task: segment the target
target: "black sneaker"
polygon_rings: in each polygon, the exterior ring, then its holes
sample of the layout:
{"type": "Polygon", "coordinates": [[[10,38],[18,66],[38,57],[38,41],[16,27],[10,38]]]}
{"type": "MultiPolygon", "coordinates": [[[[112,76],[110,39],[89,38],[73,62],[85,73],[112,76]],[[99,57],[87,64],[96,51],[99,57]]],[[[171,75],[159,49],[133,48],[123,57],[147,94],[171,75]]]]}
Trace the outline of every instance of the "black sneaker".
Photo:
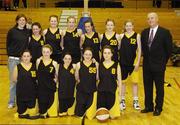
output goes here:
{"type": "Polygon", "coordinates": [[[18,117],[22,119],[25,119],[23,118],[28,119],[29,118],[29,114],[24,114],[26,115],[19,114],[18,117]]]}

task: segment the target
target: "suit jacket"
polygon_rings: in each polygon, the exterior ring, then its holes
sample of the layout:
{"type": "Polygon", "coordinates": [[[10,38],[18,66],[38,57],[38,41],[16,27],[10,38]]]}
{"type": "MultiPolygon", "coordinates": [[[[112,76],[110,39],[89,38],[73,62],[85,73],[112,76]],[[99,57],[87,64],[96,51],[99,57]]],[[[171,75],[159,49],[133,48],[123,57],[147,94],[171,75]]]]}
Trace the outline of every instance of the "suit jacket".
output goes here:
{"type": "Polygon", "coordinates": [[[158,28],[153,40],[153,41],[150,48],[148,47],[148,43],[150,28],[147,28],[142,31],[141,36],[142,49],[143,55],[143,68],[147,69],[148,68],[152,71],[157,72],[161,71],[165,71],[166,67],[166,65],[171,54],[172,48],[172,37],[169,31],[169,30],[166,29],[159,26],[158,27],[158,28]]]}

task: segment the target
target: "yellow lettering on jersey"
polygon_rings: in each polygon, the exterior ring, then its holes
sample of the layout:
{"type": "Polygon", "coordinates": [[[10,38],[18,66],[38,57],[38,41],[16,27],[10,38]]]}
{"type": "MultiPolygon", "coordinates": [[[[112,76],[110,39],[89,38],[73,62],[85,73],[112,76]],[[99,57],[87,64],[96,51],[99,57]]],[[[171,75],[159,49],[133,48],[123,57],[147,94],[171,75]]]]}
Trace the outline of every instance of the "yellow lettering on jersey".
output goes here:
{"type": "Polygon", "coordinates": [[[56,39],[60,39],[60,34],[56,34],[56,39]]]}
{"type": "Polygon", "coordinates": [[[93,42],[95,43],[99,43],[99,42],[98,38],[93,38],[93,42]]]}
{"type": "Polygon", "coordinates": [[[51,74],[54,68],[52,67],[50,67],[50,72],[51,74]]]}
{"type": "Polygon", "coordinates": [[[40,42],[41,46],[45,45],[44,44],[44,41],[42,39],[40,42]]]}
{"type": "Polygon", "coordinates": [[[72,74],[76,73],[75,72],[73,68],[70,70],[71,75],[72,74]]]}
{"type": "Polygon", "coordinates": [[[96,67],[89,67],[89,73],[96,73],[96,67]]]}
{"type": "Polygon", "coordinates": [[[32,77],[36,77],[36,71],[31,71],[31,75],[32,77]]]}
{"type": "Polygon", "coordinates": [[[117,44],[117,40],[110,40],[110,45],[116,46],[117,44]]]}
{"type": "Polygon", "coordinates": [[[74,33],[73,31],[72,35],[73,33],[73,37],[78,37],[78,33],[74,33]]]}
{"type": "Polygon", "coordinates": [[[136,39],[131,38],[130,41],[131,44],[136,44],[136,39]]]}
{"type": "Polygon", "coordinates": [[[112,68],[111,73],[114,74],[116,73],[116,69],[114,68],[112,68]]]}

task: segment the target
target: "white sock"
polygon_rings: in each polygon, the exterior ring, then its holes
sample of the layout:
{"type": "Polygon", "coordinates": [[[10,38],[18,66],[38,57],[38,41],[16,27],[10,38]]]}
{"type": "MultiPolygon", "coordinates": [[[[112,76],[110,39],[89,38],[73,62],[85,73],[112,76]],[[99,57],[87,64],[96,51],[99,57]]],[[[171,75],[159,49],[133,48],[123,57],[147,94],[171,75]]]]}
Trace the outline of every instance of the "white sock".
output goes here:
{"type": "Polygon", "coordinates": [[[121,100],[125,100],[125,96],[123,96],[122,95],[121,100]]]}

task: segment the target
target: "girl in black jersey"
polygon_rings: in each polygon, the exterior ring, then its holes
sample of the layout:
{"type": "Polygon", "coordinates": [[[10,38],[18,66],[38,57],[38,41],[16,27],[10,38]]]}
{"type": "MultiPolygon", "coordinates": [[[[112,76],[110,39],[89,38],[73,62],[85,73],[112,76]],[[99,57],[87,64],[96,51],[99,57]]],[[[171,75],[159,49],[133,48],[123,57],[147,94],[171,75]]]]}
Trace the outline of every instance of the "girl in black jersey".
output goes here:
{"type": "Polygon", "coordinates": [[[60,33],[61,34],[59,29],[58,26],[58,16],[54,15],[51,15],[49,18],[50,26],[47,30],[46,28],[43,32],[43,36],[44,34],[46,44],[52,45],[51,46],[53,50],[53,52],[51,56],[52,59],[59,63],[61,62],[61,56],[62,52],[61,41],[61,37],[60,33]]]}
{"type": "MultiPolygon", "coordinates": [[[[119,34],[117,34],[114,30],[115,24],[114,20],[110,19],[107,19],[106,22],[106,29],[105,33],[101,34],[101,48],[102,48],[106,45],[108,45],[112,47],[113,51],[113,55],[112,60],[116,62],[118,61],[118,49],[120,38],[119,34]]],[[[103,57],[102,60],[103,62],[103,57]]]]}
{"type": "Polygon", "coordinates": [[[35,63],[36,63],[36,61],[40,56],[41,58],[42,53],[42,49],[41,51],[43,45],[45,45],[45,42],[43,36],[41,35],[41,31],[42,29],[40,23],[36,22],[35,21],[32,25],[32,35],[29,40],[29,44],[28,47],[32,55],[32,62],[35,63]]]}
{"type": "Polygon", "coordinates": [[[122,77],[123,82],[122,85],[122,92],[121,97],[122,95],[121,105],[121,109],[125,109],[126,108],[125,101],[125,87],[126,87],[125,83],[127,80],[127,78],[131,78],[131,82],[133,83],[133,105],[134,109],[139,110],[140,108],[138,101],[138,84],[137,84],[139,81],[139,73],[138,71],[140,62],[141,54],[141,46],[140,35],[138,34],[133,30],[134,26],[132,21],[131,20],[127,20],[124,24],[125,32],[122,34],[120,34],[121,39],[120,46],[120,61],[122,77]]]}
{"type": "Polygon", "coordinates": [[[120,116],[119,104],[120,91],[121,87],[121,75],[120,68],[119,64],[111,59],[113,55],[112,48],[109,46],[104,46],[103,51],[102,49],[104,61],[99,65],[99,79],[100,81],[98,85],[97,103],[97,108],[104,108],[108,109],[110,113],[110,117],[112,118],[120,116]]]}
{"type": "Polygon", "coordinates": [[[93,58],[98,62],[100,61],[100,57],[99,53],[100,51],[100,36],[97,32],[93,32],[93,28],[94,26],[92,22],[88,20],[84,23],[85,27],[86,33],[82,35],[81,36],[81,47],[83,50],[88,47],[90,47],[93,51],[93,58]]]}
{"type": "Polygon", "coordinates": [[[82,33],[82,30],[81,29],[77,29],[76,26],[76,18],[72,16],[71,16],[67,18],[67,29],[62,31],[62,38],[63,50],[64,48],[63,52],[70,52],[70,53],[72,56],[72,63],[76,63],[80,61],[81,57],[80,46],[80,37],[82,33]]]}
{"type": "Polygon", "coordinates": [[[96,94],[97,89],[96,86],[96,82],[98,79],[98,65],[97,61],[96,63],[92,61],[92,51],[90,48],[86,48],[84,51],[83,58],[84,58],[82,62],[78,62],[77,64],[76,75],[76,79],[78,83],[77,86],[76,100],[75,115],[81,117],[86,114],[87,118],[91,119],[95,116],[96,108],[96,100],[97,92],[96,94]]]}
{"type": "Polygon", "coordinates": [[[74,95],[75,83],[76,83],[75,78],[75,71],[76,65],[74,64],[72,64],[72,58],[70,54],[71,53],[65,53],[63,57],[63,61],[64,63],[59,65],[58,79],[59,85],[58,89],[59,101],[59,116],[71,115],[74,114],[70,112],[70,108],[72,108],[75,99],[74,95]]]}
{"type": "Polygon", "coordinates": [[[38,98],[39,108],[40,118],[46,118],[48,115],[48,111],[52,105],[54,101],[54,93],[56,92],[56,88],[57,70],[57,62],[56,62],[50,58],[50,56],[52,53],[52,49],[50,45],[47,44],[42,47],[42,58],[39,58],[36,63],[37,68],[38,80],[38,98]]]}
{"type": "Polygon", "coordinates": [[[13,81],[17,82],[16,89],[16,94],[17,106],[17,110],[19,118],[30,118],[30,115],[32,114],[29,114],[28,109],[32,109],[35,107],[36,99],[37,90],[36,75],[36,68],[35,64],[34,64],[30,62],[31,58],[31,55],[29,50],[25,50],[22,54],[21,58],[21,62],[14,68],[13,77],[13,81]]]}

